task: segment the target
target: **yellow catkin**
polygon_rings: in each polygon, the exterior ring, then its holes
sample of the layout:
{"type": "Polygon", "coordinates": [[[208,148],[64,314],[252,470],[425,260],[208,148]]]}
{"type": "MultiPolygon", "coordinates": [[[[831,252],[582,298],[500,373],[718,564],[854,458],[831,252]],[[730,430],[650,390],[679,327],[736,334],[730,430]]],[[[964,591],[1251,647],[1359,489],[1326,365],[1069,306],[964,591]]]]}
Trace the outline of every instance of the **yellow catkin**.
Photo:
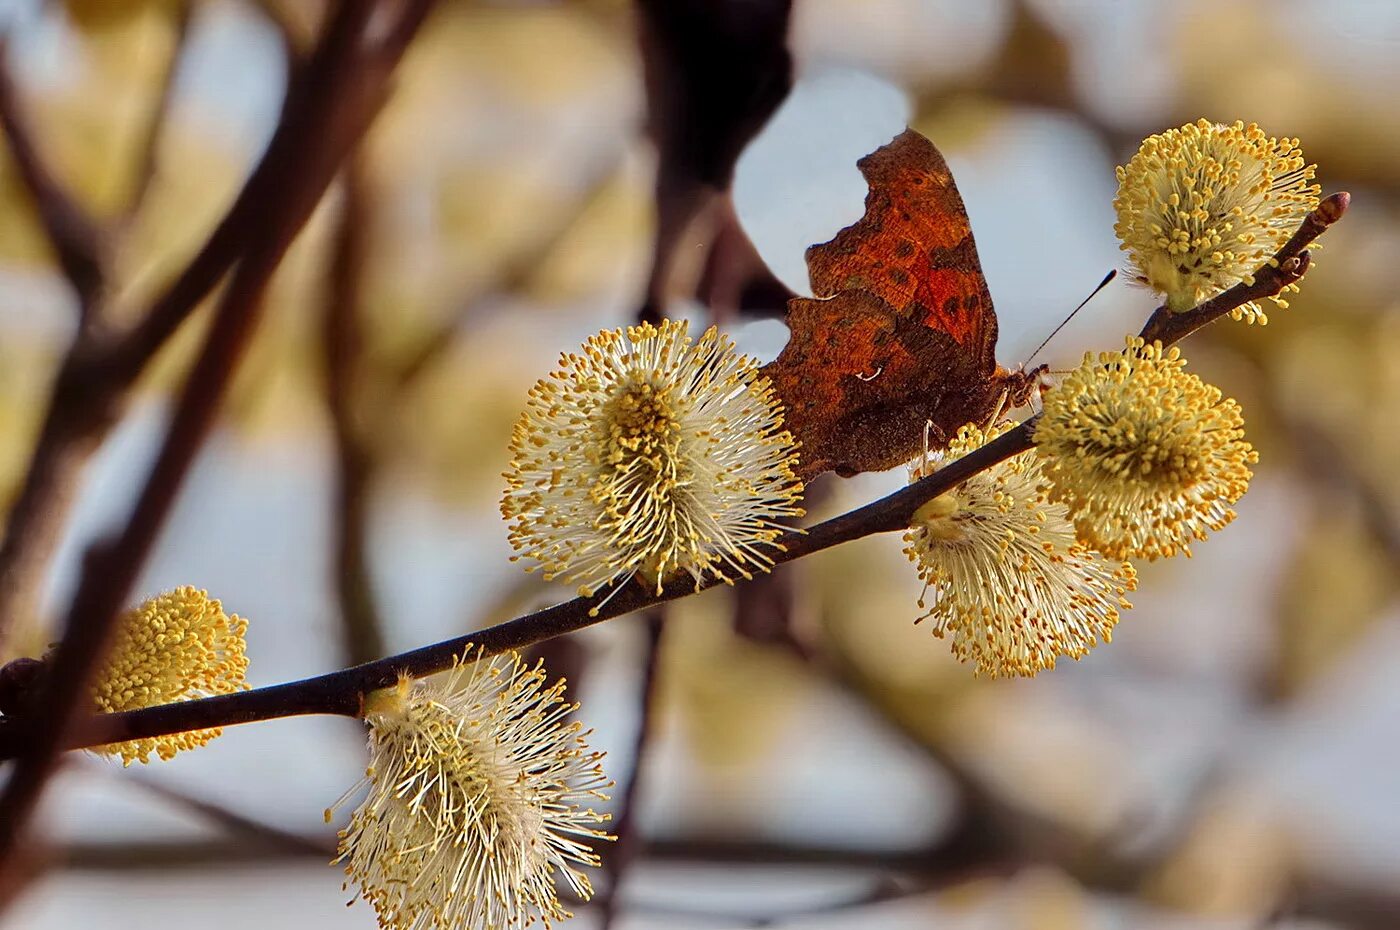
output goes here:
{"type": "Polygon", "coordinates": [[[1034,432],[1036,447],[1044,461],[1052,497],[1069,505],[1081,540],[1111,557],[1156,559],[1182,552],[1190,556],[1189,543],[1227,525],[1236,516],[1231,506],[1246,492],[1258,455],[1245,439],[1240,405],[1186,370],[1180,350],[1130,337],[1123,353],[1086,354],[1082,364],[1044,396],[1044,412],[1034,432]]]}
{"type": "MultiPolygon", "coordinates": [[[[119,712],[245,690],[248,661],[245,654],[246,620],[225,614],[219,601],[209,598],[205,591],[187,586],[154,597],[119,618],[109,655],[92,684],[92,697],[98,712],[119,712]]],[[[152,752],[167,761],[178,752],[202,746],[222,733],[220,727],[123,742],[97,747],[94,752],[121,757],[124,764],[147,763],[152,752]]]]}
{"type": "MultiPolygon", "coordinates": [[[[1240,282],[1252,283],[1254,274],[1267,263],[1318,204],[1320,188],[1312,182],[1316,166],[1306,163],[1296,139],[1270,137],[1255,124],[1216,124],[1203,119],[1147,138],[1127,165],[1116,169],[1119,186],[1114,205],[1117,215],[1115,230],[1136,279],[1165,296],[1168,308],[1179,313],[1240,282]]],[[[1257,303],[1249,303],[1231,312],[1233,317],[1263,324],[1268,320],[1257,303]]],[[[1273,297],[1275,304],[1288,306],[1282,296],[1273,297]]]]}
{"type": "Polygon", "coordinates": [[[709,576],[728,582],[771,568],[771,551],[786,518],[801,514],[802,483],[795,477],[796,445],[783,426],[782,408],[767,380],[757,375],[757,363],[735,352],[733,344],[713,327],[693,342],[683,321],[603,332],[589,339],[578,354],[563,355],[559,369],[535,385],[514,432],[501,514],[511,523],[510,540],[519,557],[588,596],[637,574],[659,589],[667,578],[684,571],[699,583],[709,576]]]}
{"type": "MultiPolygon", "coordinates": [[[[954,655],[988,676],[1030,676],[1054,666],[1058,657],[1082,658],[1099,642],[1108,642],[1121,611],[1131,606],[1124,596],[1137,585],[1131,564],[1106,560],[1078,542],[1065,504],[1047,501],[1038,459],[1033,451],[1018,455],[972,477],[920,508],[905,536],[906,550],[927,588],[920,602],[936,636],[948,639],[954,655]]],[[[945,453],[926,457],[911,470],[911,481],[935,472],[943,460],[964,456],[1006,430],[1004,426],[986,433],[971,424],[962,428],[945,453]]]]}
{"type": "Polygon", "coordinates": [[[327,820],[356,793],[369,789],[340,836],[338,861],[387,930],[514,930],[541,920],[545,926],[570,916],[558,899],[554,881],[561,877],[578,899],[587,900],[593,894],[588,876],[579,868],[599,865],[591,841],[611,838],[594,826],[609,819],[586,805],[607,798],[608,782],[599,764],[603,754],[589,750],[580,724],[570,719],[577,706],[563,701],[564,681],[548,685],[542,664],[527,668],[516,654],[475,662],[471,652],[448,674],[421,681],[402,679],[397,686],[370,695],[365,703],[370,759],[366,777],[326,812],[327,820]]]}

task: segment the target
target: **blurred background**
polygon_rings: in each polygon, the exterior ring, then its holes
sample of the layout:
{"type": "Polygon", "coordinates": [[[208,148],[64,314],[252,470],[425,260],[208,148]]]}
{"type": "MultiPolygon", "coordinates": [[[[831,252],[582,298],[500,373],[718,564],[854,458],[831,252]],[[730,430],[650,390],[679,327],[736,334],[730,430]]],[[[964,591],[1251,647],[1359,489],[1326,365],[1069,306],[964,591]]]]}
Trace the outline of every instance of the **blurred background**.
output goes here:
{"type": "MultiPolygon", "coordinates": [[[[854,162],[911,124],[943,149],[964,195],[1001,322],[1000,362],[1015,365],[1121,260],[1112,231],[1114,174],[1145,135],[1203,116],[1299,137],[1325,191],[1350,190],[1355,200],[1295,298],[1263,328],[1222,321],[1185,344],[1195,370],[1241,401],[1261,462],[1235,523],[1183,559],[1141,566],[1141,584],[1110,645],[1029,681],[978,680],[915,620],[920,587],[895,538],[869,538],[791,565],[765,583],[688,598],[667,610],[662,637],[645,618],[624,617],[543,649],[553,672],[566,674],[624,795],[648,724],[623,842],[573,926],[864,928],[1388,928],[1400,926],[1400,501],[1393,478],[1400,445],[1388,404],[1400,390],[1400,5],[1364,0],[1151,0],[792,0],[440,1],[402,61],[389,102],[276,273],[262,324],[139,586],[140,595],[194,583],[248,620],[252,684],[278,683],[449,637],[567,597],[513,565],[497,509],[510,429],[530,385],[591,332],[633,321],[641,306],[726,325],[747,351],[769,359],[784,345],[783,296],[808,291],[802,250],[860,216],[865,188],[854,162]]],[[[189,260],[236,194],[276,126],[291,60],[311,42],[324,10],[313,0],[0,0],[10,99],[59,183],[92,215],[117,230],[104,272],[116,315],[141,306],[189,260]]],[[[40,868],[0,916],[3,928],[374,927],[373,910],[343,890],[323,812],[363,771],[363,731],[343,719],[297,718],[235,728],[206,748],[145,769],[72,757],[47,794],[30,852],[40,868]]],[[[10,148],[0,152],[0,500],[14,501],[79,313],[10,148]]],[[[56,637],[87,543],[124,522],[204,328],[199,314],[159,354],[75,484],[73,510],[3,658],[39,654],[56,637]]],[[[1056,337],[1043,361],[1072,365],[1086,349],[1112,349],[1152,311],[1152,296],[1117,281],[1056,337]]],[[[893,473],[823,481],[813,491],[816,517],[847,510],[903,484],[893,473]]]]}

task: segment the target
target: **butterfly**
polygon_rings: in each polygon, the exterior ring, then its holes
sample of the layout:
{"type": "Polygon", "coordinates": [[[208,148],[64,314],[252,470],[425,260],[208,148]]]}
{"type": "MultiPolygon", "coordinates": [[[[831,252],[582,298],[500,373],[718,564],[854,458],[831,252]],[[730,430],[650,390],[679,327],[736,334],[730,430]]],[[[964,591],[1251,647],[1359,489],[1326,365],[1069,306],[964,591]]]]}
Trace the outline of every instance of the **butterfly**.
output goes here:
{"type": "Polygon", "coordinates": [[[869,187],[863,216],[827,242],[810,247],[805,254],[814,297],[790,299],[786,315],[791,337],[777,358],[762,369],[787,409],[785,425],[801,444],[801,474],[805,479],[830,470],[844,476],[890,468],[911,460],[923,447],[926,428],[931,449],[942,449],[964,423],[988,423],[1001,410],[1025,404],[1036,390],[1042,369],[1027,372],[1002,368],[996,360],[997,319],[975,247],[967,211],[944,158],[930,141],[911,129],[857,163],[869,187]]]}

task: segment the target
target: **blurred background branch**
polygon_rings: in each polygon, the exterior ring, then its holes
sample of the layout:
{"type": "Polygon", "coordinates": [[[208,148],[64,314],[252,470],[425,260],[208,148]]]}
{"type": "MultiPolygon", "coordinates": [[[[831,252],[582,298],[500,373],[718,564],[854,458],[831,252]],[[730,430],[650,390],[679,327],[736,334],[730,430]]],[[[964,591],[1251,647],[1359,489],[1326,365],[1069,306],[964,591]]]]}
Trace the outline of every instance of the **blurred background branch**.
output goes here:
{"type": "Polygon", "coordinates": [[[301,72],[303,83],[291,90],[287,125],[309,134],[288,144],[285,137],[271,141],[265,166],[280,154],[286,164],[285,175],[273,177],[264,193],[278,196],[275,202],[263,205],[248,231],[244,254],[219,302],[203,347],[184,386],[159,453],[122,533],[91,548],[45,683],[39,711],[21,724],[33,735],[29,750],[18,758],[0,797],[0,875],[4,873],[75,720],[85,715],[84,697],[93,668],[103,654],[111,628],[163,526],[194,457],[207,436],[230,378],[255,329],[270,279],[340,164],[383,103],[389,77],[431,4],[425,1],[404,4],[397,17],[375,24],[376,4],[370,0],[346,0],[327,24],[322,41],[301,72]]]}

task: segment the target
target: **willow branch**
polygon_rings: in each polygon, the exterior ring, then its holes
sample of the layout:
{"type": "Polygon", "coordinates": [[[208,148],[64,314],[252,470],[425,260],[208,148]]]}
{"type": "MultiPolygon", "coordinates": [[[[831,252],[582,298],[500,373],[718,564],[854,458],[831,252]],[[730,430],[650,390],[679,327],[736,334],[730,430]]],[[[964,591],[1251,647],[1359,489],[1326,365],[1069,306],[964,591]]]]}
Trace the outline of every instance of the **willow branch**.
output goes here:
{"type": "MultiPolygon", "coordinates": [[[[721,583],[709,577],[698,585],[688,578],[673,579],[658,590],[633,582],[599,596],[574,599],[477,632],[324,675],[240,693],[86,718],[62,737],[63,748],[77,748],[136,738],[306,714],[359,715],[363,694],[394,684],[401,675],[420,677],[450,668],[472,645],[489,657],[589,627],[625,614],[690,595],[721,583]]],[[[792,531],[779,538],[775,562],[787,562],[864,536],[905,529],[919,506],[988,467],[1030,447],[1030,428],[1026,423],[940,470],[935,474],[875,502],[815,526],[807,532],[792,531]]],[[[8,720],[0,728],[0,758],[10,758],[26,750],[34,737],[8,720]]]]}
{"type": "MultiPolygon", "coordinates": [[[[89,716],[61,736],[61,746],[71,748],[305,714],[359,715],[364,694],[393,684],[401,675],[420,677],[448,669],[472,646],[489,656],[521,648],[632,612],[691,595],[721,583],[710,577],[697,584],[686,576],[667,581],[659,590],[631,580],[593,597],[581,597],[469,634],[361,665],[297,681],[232,694],[120,713],[89,716]]],[[[920,506],[994,465],[1032,447],[1034,417],[926,477],[876,501],[802,531],[793,530],[778,538],[774,564],[781,564],[867,536],[905,530],[920,506]]],[[[1155,313],[1142,332],[1169,343],[1229,311],[1231,299],[1241,305],[1259,296],[1258,280],[1274,281],[1280,289],[1292,281],[1289,249],[1301,250],[1343,213],[1350,198],[1345,193],[1332,195],[1308,219],[1299,233],[1274,257],[1279,271],[1261,270],[1253,287],[1235,287],[1199,308],[1179,315],[1195,325],[1184,327],[1160,323],[1162,309],[1155,313]]],[[[25,751],[33,737],[10,722],[0,722],[0,758],[10,758],[25,751]]]]}
{"type": "Polygon", "coordinates": [[[620,887],[623,879],[643,844],[637,817],[637,802],[650,741],[654,728],[654,716],[659,697],[659,675],[663,637],[666,624],[664,607],[652,607],[642,617],[647,631],[642,666],[643,671],[639,694],[639,712],[631,759],[632,766],[619,792],[614,833],[616,841],[610,853],[604,860],[604,869],[609,879],[608,886],[600,896],[598,926],[602,930],[607,930],[612,926],[620,905],[620,887]]]}
{"type": "MultiPolygon", "coordinates": [[[[288,197],[309,215],[352,145],[367,128],[387,97],[389,77],[408,43],[396,27],[392,39],[366,48],[353,45],[363,41],[363,22],[346,49],[327,55],[327,41],[306,61],[291,60],[292,84],[279,124],[263,156],[228,211],[193,260],[154,302],[138,324],[122,335],[105,360],[114,381],[134,378],[188,317],[232,265],[239,260],[271,212],[281,212],[288,197]]],[[[403,18],[419,21],[432,0],[416,0],[403,18]]],[[[374,2],[346,1],[340,10],[375,9],[374,2]]],[[[340,15],[331,28],[345,20],[340,15]]]]}
{"type": "MultiPolygon", "coordinates": [[[[913,877],[917,881],[905,893],[940,887],[977,876],[1014,874],[1028,864],[1024,859],[969,860],[950,857],[943,843],[928,848],[892,851],[810,845],[750,838],[661,837],[645,841],[644,851],[649,860],[691,866],[821,868],[871,869],[913,877]]],[[[266,864],[270,857],[323,863],[335,853],[333,841],[322,847],[310,838],[303,846],[274,846],[252,837],[208,840],[143,840],[128,842],[79,842],[60,847],[54,853],[66,869],[115,874],[157,871],[166,876],[175,871],[233,867],[242,864],[266,864]]],[[[1391,888],[1307,876],[1297,879],[1277,917],[1325,919],[1358,930],[1393,930],[1400,899],[1391,888]]],[[[1090,880],[1081,883],[1088,888],[1122,895],[1123,889],[1116,885],[1101,886],[1090,880]]],[[[843,904],[870,904],[887,897],[873,895],[843,904]]],[[[644,900],[635,908],[639,912],[653,911],[644,900]]],[[[845,907],[826,905],[821,914],[845,907]]],[[[712,921],[716,914],[704,912],[712,921]]]]}
{"type": "MultiPolygon", "coordinates": [[[[56,374],[40,431],[0,542],[0,642],[16,619],[36,616],[43,576],[58,544],[85,464],[119,417],[126,393],[150,356],[134,359],[120,369],[114,362],[122,353],[123,342],[113,332],[107,296],[103,233],[57,183],[37,155],[5,74],[0,68],[0,103],[16,161],[38,206],[61,268],[79,295],[80,326],[56,374]]],[[[156,158],[191,14],[187,3],[177,13],[178,42],[168,65],[163,91],[146,129],[145,149],[128,213],[113,232],[122,234],[142,201],[154,175],[156,158]]],[[[185,285],[172,292],[183,317],[190,313],[233,263],[237,238],[226,234],[213,237],[218,249],[203,248],[179,278],[185,285]]]]}
{"type": "Polygon", "coordinates": [[[1310,264],[1310,255],[1305,249],[1344,215],[1350,204],[1350,193],[1337,192],[1322,200],[1268,264],[1255,274],[1253,281],[1239,284],[1185,312],[1173,313],[1163,305],[1155,311],[1140,334],[1147,341],[1160,340],[1165,345],[1178,341],[1200,328],[1248,303],[1275,295],[1302,279],[1310,264]]]}

